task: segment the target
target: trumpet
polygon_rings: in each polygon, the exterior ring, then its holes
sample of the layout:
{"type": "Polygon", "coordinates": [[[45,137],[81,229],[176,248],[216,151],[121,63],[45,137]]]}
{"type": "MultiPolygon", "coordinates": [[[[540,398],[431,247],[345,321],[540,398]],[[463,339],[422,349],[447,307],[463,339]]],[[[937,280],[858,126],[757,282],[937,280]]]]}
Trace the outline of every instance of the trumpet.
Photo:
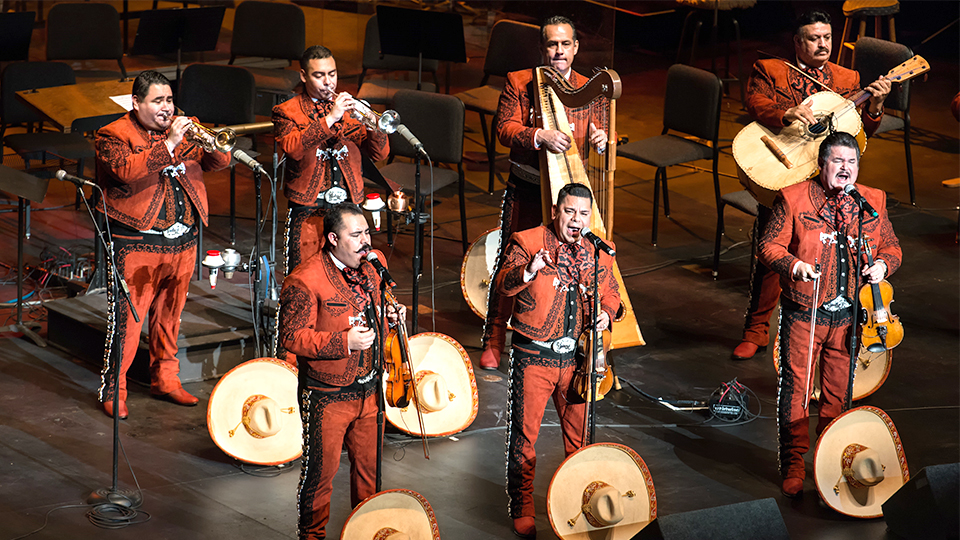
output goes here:
{"type": "MultiPolygon", "coordinates": [[[[387,134],[391,134],[395,132],[400,124],[400,116],[395,110],[388,110],[381,114],[372,109],[369,103],[351,96],[355,103],[354,108],[350,110],[351,116],[359,121],[369,129],[375,131],[380,131],[387,134]]],[[[337,94],[324,88],[324,99],[334,100],[337,94]]]]}
{"type": "MultiPolygon", "coordinates": [[[[184,134],[184,138],[200,145],[205,152],[211,153],[215,151],[230,153],[236,144],[237,138],[236,132],[232,129],[227,127],[216,130],[207,127],[195,121],[191,121],[191,125],[184,134]]],[[[164,114],[164,118],[169,118],[171,114],[164,114]]],[[[177,112],[183,115],[182,111],[178,109],[177,112]]]]}

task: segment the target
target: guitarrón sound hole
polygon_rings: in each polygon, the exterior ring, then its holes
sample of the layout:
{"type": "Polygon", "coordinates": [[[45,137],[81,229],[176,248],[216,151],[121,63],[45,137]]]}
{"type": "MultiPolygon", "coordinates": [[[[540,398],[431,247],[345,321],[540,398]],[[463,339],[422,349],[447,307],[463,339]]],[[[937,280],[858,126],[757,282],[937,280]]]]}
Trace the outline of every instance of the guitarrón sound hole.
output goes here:
{"type": "Polygon", "coordinates": [[[818,123],[809,126],[809,131],[814,134],[817,135],[824,133],[827,130],[827,126],[823,123],[818,123]]]}

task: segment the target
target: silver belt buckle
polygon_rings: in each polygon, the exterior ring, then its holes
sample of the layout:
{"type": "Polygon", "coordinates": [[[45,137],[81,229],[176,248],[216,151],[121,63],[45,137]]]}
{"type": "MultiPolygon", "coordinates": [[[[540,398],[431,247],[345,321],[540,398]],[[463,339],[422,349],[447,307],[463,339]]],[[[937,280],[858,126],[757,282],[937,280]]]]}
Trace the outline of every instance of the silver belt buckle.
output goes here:
{"type": "Polygon", "coordinates": [[[838,296],[832,300],[823,304],[821,308],[828,312],[833,313],[849,307],[852,305],[846,298],[842,296],[838,296]]]}
{"type": "Polygon", "coordinates": [[[325,201],[330,204],[337,204],[342,202],[347,199],[347,191],[341,187],[335,186],[327,190],[323,196],[325,201]]]}
{"type": "Polygon", "coordinates": [[[576,340],[570,337],[563,337],[554,341],[552,345],[552,349],[555,353],[559,354],[563,354],[571,352],[576,349],[576,340]]]}
{"type": "Polygon", "coordinates": [[[361,384],[362,384],[366,383],[370,381],[376,376],[377,372],[376,370],[370,370],[372,371],[365,376],[356,380],[356,383],[361,384]]]}
{"type": "Polygon", "coordinates": [[[188,231],[189,231],[189,227],[179,222],[177,222],[167,229],[162,232],[163,236],[169,239],[174,239],[178,238],[183,235],[188,231]]]}

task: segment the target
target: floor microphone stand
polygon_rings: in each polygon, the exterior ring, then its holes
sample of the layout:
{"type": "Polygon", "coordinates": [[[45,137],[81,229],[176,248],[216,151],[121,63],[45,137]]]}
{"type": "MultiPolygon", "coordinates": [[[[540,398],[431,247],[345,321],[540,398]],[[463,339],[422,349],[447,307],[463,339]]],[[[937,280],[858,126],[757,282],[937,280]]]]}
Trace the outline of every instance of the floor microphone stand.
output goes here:
{"type": "MultiPolygon", "coordinates": [[[[120,366],[123,356],[123,338],[114,334],[112,338],[117,351],[110,350],[114,358],[111,367],[111,379],[113,383],[111,394],[113,405],[112,415],[113,421],[112,483],[110,488],[102,488],[92,491],[87,499],[89,504],[101,504],[108,503],[135,508],[141,506],[142,500],[138,492],[118,490],[119,427],[119,388],[120,366]]],[[[106,235],[99,225],[89,204],[80,187],[78,188],[98,238],[104,247],[106,264],[110,266],[112,278],[108,280],[107,286],[116,305],[115,310],[121,306],[123,300],[129,305],[134,319],[138,324],[141,320],[131,300],[127,284],[118,270],[110,241],[109,219],[105,220],[106,235]]],[[[94,186],[100,193],[100,199],[104,205],[104,215],[107,215],[105,197],[100,187],[94,186]]]]}
{"type": "Polygon", "coordinates": [[[596,404],[597,398],[596,394],[598,386],[596,364],[600,354],[602,354],[602,334],[598,331],[597,326],[599,318],[599,309],[600,305],[598,291],[600,249],[596,246],[594,257],[594,277],[592,285],[592,318],[591,322],[592,346],[592,359],[590,367],[590,386],[589,407],[590,411],[589,426],[589,444],[594,444],[596,431],[596,404]]]}
{"type": "MultiPolygon", "coordinates": [[[[386,405],[385,401],[384,386],[382,379],[384,371],[384,357],[385,330],[382,318],[374,317],[372,323],[376,333],[374,344],[374,369],[379,370],[375,378],[377,382],[377,435],[375,492],[380,493],[382,486],[382,451],[384,436],[385,412],[386,405]]],[[[380,272],[380,305],[385,313],[386,307],[386,295],[385,291],[387,284],[380,272]]],[[[372,311],[375,316],[377,312],[375,307],[372,311]]]]}
{"type": "MultiPolygon", "coordinates": [[[[863,230],[864,208],[860,206],[858,214],[858,234],[856,250],[856,259],[850,256],[852,271],[855,275],[854,289],[850,292],[853,299],[852,324],[849,343],[850,349],[850,357],[849,364],[850,370],[846,396],[844,404],[844,410],[849,410],[852,406],[853,388],[857,362],[859,357],[859,340],[860,336],[859,327],[861,306],[859,300],[860,279],[861,273],[860,268],[864,244],[863,230]]],[[[849,252],[853,252],[852,245],[849,252]]]]}

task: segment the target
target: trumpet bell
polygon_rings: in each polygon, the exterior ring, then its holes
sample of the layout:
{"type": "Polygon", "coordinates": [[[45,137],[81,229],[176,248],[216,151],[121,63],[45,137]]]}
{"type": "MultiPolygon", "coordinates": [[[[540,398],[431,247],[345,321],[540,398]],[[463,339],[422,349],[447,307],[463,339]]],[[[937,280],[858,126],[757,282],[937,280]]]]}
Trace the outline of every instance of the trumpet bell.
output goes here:
{"type": "Polygon", "coordinates": [[[400,124],[400,118],[397,112],[393,110],[387,110],[379,117],[377,125],[382,132],[389,134],[395,133],[400,124]]]}

